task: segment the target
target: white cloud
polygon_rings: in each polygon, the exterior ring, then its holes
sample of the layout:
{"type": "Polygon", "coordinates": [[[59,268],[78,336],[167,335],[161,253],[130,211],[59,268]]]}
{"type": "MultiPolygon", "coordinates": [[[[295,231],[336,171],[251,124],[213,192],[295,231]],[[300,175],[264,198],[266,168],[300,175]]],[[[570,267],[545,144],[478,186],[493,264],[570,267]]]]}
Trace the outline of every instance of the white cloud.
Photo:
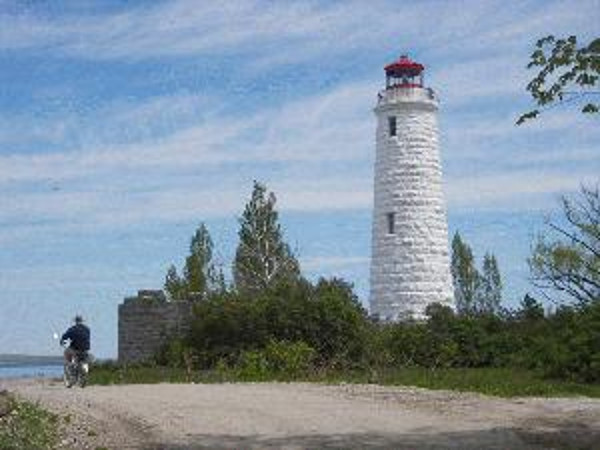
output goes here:
{"type": "Polygon", "coordinates": [[[578,158],[574,150],[578,149],[577,154],[585,158],[582,148],[591,147],[594,141],[600,138],[600,131],[595,125],[596,119],[572,110],[562,110],[558,108],[542,118],[519,126],[515,125],[516,115],[501,115],[496,113],[492,116],[483,116],[477,113],[463,114],[447,114],[441,124],[441,137],[442,153],[452,160],[453,164],[459,165],[467,159],[489,162],[490,158],[502,156],[502,162],[518,163],[549,162],[559,162],[561,154],[563,162],[574,161],[578,158]],[[535,142],[545,144],[540,148],[531,148],[535,142]]]}
{"type": "MultiPolygon", "coordinates": [[[[0,174],[4,182],[5,195],[0,220],[26,224],[41,220],[50,221],[49,227],[73,226],[79,229],[128,226],[133,224],[192,220],[197,217],[215,217],[240,214],[253,178],[265,181],[277,193],[282,210],[305,211],[361,209],[370,208],[372,203],[372,160],[374,153],[374,121],[370,112],[373,84],[366,82],[339,86],[330,92],[259,112],[250,117],[233,118],[209,114],[203,123],[180,130],[163,139],[121,146],[58,153],[0,156],[0,174]],[[281,170],[272,172],[265,168],[274,163],[282,164],[281,170]]],[[[569,171],[512,171],[486,163],[485,169],[476,176],[448,172],[445,176],[450,208],[524,207],[526,196],[544,200],[558,191],[575,189],[591,173],[585,166],[569,171]]],[[[475,117],[468,125],[457,123],[448,133],[457,148],[441,150],[452,153],[453,165],[474,157],[489,162],[488,148],[475,145],[489,138],[521,133],[532,138],[545,131],[569,130],[580,133],[574,124],[577,119],[559,115],[526,129],[515,128],[510,121],[480,120],[475,117]],[[465,136],[472,147],[458,145],[465,136]]],[[[511,150],[511,162],[520,161],[525,165],[552,159],[557,162],[579,158],[590,162],[594,160],[594,147],[580,147],[561,156],[560,147],[552,147],[541,152],[527,151],[520,148],[511,150]]],[[[115,116],[137,118],[169,105],[168,99],[160,99],[127,113],[126,108],[115,116]]],[[[43,228],[31,226],[29,232],[39,232],[43,228]]],[[[183,98],[180,104],[187,105],[189,99],[183,98]]],[[[6,236],[15,234],[4,230],[6,236]]]]}
{"type": "Polygon", "coordinates": [[[447,30],[447,35],[439,31],[439,40],[434,43],[432,50],[436,55],[478,55],[515,54],[514,50],[527,49],[526,56],[537,39],[548,34],[562,35],[575,33],[586,36],[595,32],[597,20],[597,0],[577,1],[577,6],[569,2],[560,1],[507,3],[499,1],[462,2],[458,8],[456,3],[446,3],[434,17],[442,16],[445,20],[438,25],[441,30],[447,30]]]}
{"type": "MultiPolygon", "coordinates": [[[[206,96],[189,93],[178,93],[145,97],[136,99],[126,98],[109,99],[98,105],[92,101],[86,102],[85,107],[75,106],[58,107],[54,110],[41,114],[36,111],[43,105],[47,105],[48,99],[60,103],[60,88],[58,93],[37,93],[40,103],[35,103],[24,112],[17,115],[0,110],[0,153],[7,154],[21,153],[24,148],[26,153],[45,152],[55,148],[59,150],[85,148],[91,149],[144,141],[153,141],[172,134],[195,123],[204,121],[212,111],[218,111],[217,101],[206,96]]],[[[80,101],[86,100],[82,93],[80,101]]]]}
{"type": "Polygon", "coordinates": [[[527,63],[526,56],[505,55],[501,57],[480,57],[473,60],[460,60],[451,65],[446,65],[436,70],[432,75],[432,86],[439,86],[440,95],[443,107],[452,110],[470,103],[484,99],[489,100],[494,97],[504,97],[517,94],[524,96],[524,87],[527,83],[527,73],[522,69],[527,63]]]}
{"type": "MultiPolygon", "coordinates": [[[[222,112],[220,100],[183,92],[137,100],[115,100],[84,117],[68,114],[47,122],[32,122],[32,139],[57,145],[61,150],[32,153],[10,152],[10,146],[29,125],[29,116],[14,121],[4,118],[0,127],[10,138],[3,138],[0,160],[0,192],[4,197],[0,220],[19,220],[26,224],[36,219],[76,223],[82,228],[93,221],[98,226],[119,226],[154,220],[175,221],[197,217],[236,214],[242,206],[252,178],[265,180],[280,196],[282,210],[368,209],[372,201],[372,159],[374,155],[374,118],[371,111],[379,82],[371,79],[339,83],[329,91],[267,108],[257,107],[235,114],[222,112]]],[[[502,141],[491,153],[522,165],[579,160],[593,162],[593,142],[576,143],[574,151],[563,157],[558,144],[535,153],[514,147],[514,140],[543,139],[546,133],[564,131],[564,135],[594,134],[566,114],[551,115],[527,128],[516,128],[506,111],[484,117],[455,114],[477,102],[491,104],[496,99],[505,100],[520,90],[525,77],[523,55],[511,52],[531,24],[535,30],[558,21],[545,12],[536,16],[530,7],[519,10],[532,16],[513,24],[509,8],[490,15],[499,3],[474,3],[457,12],[455,4],[421,2],[405,8],[386,2],[321,4],[308,2],[289,5],[231,2],[222,7],[180,0],[108,14],[45,19],[26,14],[4,22],[0,30],[0,42],[7,48],[44,48],[50,53],[93,58],[122,59],[185,55],[215,55],[223,51],[244,54],[235,64],[255,66],[300,62],[353,51],[416,43],[430,54],[454,51],[458,54],[441,58],[432,74],[432,85],[442,90],[444,153],[456,167],[473,160],[486,166],[468,166],[484,173],[466,179],[451,171],[447,183],[451,207],[490,207],[529,195],[541,196],[575,186],[590,173],[585,166],[541,176],[533,170],[516,172],[490,162],[490,150],[485,145],[491,139],[502,141]],[[481,54],[479,39],[472,39],[476,30],[485,42],[499,41],[488,54],[481,54]]],[[[568,12],[564,20],[574,24],[578,18],[568,12]]]]}
{"type": "Polygon", "coordinates": [[[370,258],[362,256],[320,256],[318,257],[309,257],[301,258],[300,263],[302,270],[310,272],[316,272],[321,273],[325,271],[337,270],[344,269],[355,266],[363,266],[368,267],[370,263],[370,258]]]}
{"type": "MultiPolygon", "coordinates": [[[[49,229],[94,229],[98,231],[105,228],[122,227],[146,223],[172,223],[193,220],[199,217],[207,218],[229,216],[237,216],[242,210],[251,186],[251,180],[240,179],[235,175],[223,177],[219,184],[206,184],[200,179],[186,179],[179,183],[161,185],[156,189],[139,192],[109,188],[68,192],[26,193],[15,193],[10,201],[3,202],[1,222],[19,224],[20,232],[3,230],[6,236],[17,238],[19,234],[45,232],[49,229]]],[[[369,182],[356,185],[342,176],[331,180],[299,179],[289,181],[267,180],[268,187],[277,193],[279,210],[287,211],[307,211],[361,209],[369,207],[373,198],[369,182]]]]}
{"type": "MultiPolygon", "coordinates": [[[[3,219],[22,224],[19,230],[4,229],[0,239],[6,240],[17,239],[24,234],[46,233],[53,229],[65,231],[99,230],[154,223],[175,223],[203,218],[237,216],[246,202],[250,186],[250,180],[241,180],[234,176],[224,177],[219,185],[207,185],[189,180],[182,184],[177,184],[146,192],[110,192],[86,191],[65,193],[31,194],[16,194],[13,203],[3,205],[3,219]],[[42,225],[35,225],[35,221],[42,221],[42,225]]],[[[592,172],[576,176],[567,171],[549,170],[542,172],[535,170],[522,170],[513,172],[446,179],[445,187],[449,209],[456,210],[502,209],[519,210],[547,209],[555,206],[555,200],[559,194],[576,191],[581,182],[597,182],[597,176],[592,172]]],[[[360,180],[341,175],[327,180],[308,176],[289,180],[275,178],[266,180],[270,189],[277,193],[279,210],[284,211],[358,210],[371,208],[372,203],[372,188],[370,176],[360,180]]]]}
{"type": "Polygon", "coordinates": [[[522,210],[545,210],[556,206],[556,199],[562,194],[574,192],[579,189],[581,183],[598,183],[598,176],[593,170],[585,171],[575,176],[569,171],[556,169],[544,170],[527,169],[518,171],[451,179],[447,179],[445,185],[446,198],[450,209],[459,210],[465,210],[492,209],[517,211],[522,210]]]}
{"type": "Polygon", "coordinates": [[[432,2],[417,2],[401,5],[387,1],[353,1],[332,3],[311,1],[284,3],[253,1],[230,1],[224,4],[201,3],[191,0],[180,0],[133,7],[110,13],[85,13],[85,10],[54,17],[36,15],[34,7],[19,15],[1,16],[0,45],[6,48],[42,48],[47,51],[93,59],[131,59],[197,55],[253,54],[255,58],[237,63],[266,67],[342,54],[359,49],[370,49],[383,45],[424,45],[448,54],[504,48],[536,33],[573,28],[574,23],[579,25],[579,33],[594,29],[593,14],[584,14],[594,10],[594,1],[582,2],[577,8],[566,2],[545,3],[543,9],[528,4],[508,7],[503,2],[461,2],[459,7],[456,3],[432,2]],[[476,30],[478,39],[472,38],[476,30]]]}
{"type": "Polygon", "coordinates": [[[215,108],[213,113],[205,111],[197,125],[188,119],[198,107],[195,103],[204,104],[195,96],[181,96],[152,99],[128,109],[120,105],[99,111],[95,118],[108,117],[113,124],[111,128],[139,123],[144,127],[164,120],[176,122],[175,118],[183,116],[182,123],[188,126],[176,129],[163,138],[141,139],[137,143],[84,148],[58,152],[25,154],[6,154],[0,157],[0,180],[6,182],[67,179],[102,174],[107,171],[117,178],[129,172],[154,168],[160,170],[175,168],[188,170],[192,167],[203,167],[244,162],[356,160],[369,155],[373,121],[365,118],[370,116],[370,102],[373,94],[369,83],[360,83],[341,86],[327,94],[307,98],[268,110],[259,111],[250,117],[222,116],[215,108]]]}
{"type": "MultiPolygon", "coordinates": [[[[337,38],[336,47],[344,46],[344,38],[349,46],[356,46],[365,35],[361,30],[365,14],[374,19],[378,18],[374,11],[359,3],[323,5],[313,2],[282,4],[251,1],[233,1],[220,5],[185,0],[135,8],[122,12],[92,16],[84,15],[52,20],[42,19],[31,14],[14,17],[6,17],[0,41],[7,48],[44,47],[51,50],[87,58],[138,58],[200,54],[214,55],[225,52],[256,51],[259,45],[266,48],[276,45],[280,47],[302,48],[310,41],[332,48],[331,38],[337,38]]],[[[379,16],[379,20],[367,29],[372,33],[383,16],[379,16]]]]}

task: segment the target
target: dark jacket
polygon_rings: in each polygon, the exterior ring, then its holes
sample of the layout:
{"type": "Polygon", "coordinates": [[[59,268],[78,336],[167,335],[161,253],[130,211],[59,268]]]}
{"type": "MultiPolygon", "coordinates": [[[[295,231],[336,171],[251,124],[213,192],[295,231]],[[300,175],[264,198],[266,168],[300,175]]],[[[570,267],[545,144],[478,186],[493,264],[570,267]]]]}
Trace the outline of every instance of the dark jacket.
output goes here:
{"type": "Polygon", "coordinates": [[[61,342],[68,340],[70,340],[70,348],[71,348],[77,351],[88,351],[90,348],[90,331],[88,327],[82,324],[76,324],[68,329],[61,338],[61,342]]]}

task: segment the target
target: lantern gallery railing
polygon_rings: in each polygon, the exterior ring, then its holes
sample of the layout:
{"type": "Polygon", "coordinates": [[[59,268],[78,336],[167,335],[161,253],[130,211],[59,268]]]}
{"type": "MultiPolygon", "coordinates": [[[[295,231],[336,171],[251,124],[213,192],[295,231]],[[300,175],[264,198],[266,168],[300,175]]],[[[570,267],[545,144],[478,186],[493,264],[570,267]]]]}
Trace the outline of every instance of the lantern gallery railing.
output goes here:
{"type": "Polygon", "coordinates": [[[416,100],[420,101],[427,100],[438,102],[438,98],[433,89],[416,86],[399,85],[394,87],[386,88],[378,93],[378,105],[400,101],[407,101],[416,100]]]}

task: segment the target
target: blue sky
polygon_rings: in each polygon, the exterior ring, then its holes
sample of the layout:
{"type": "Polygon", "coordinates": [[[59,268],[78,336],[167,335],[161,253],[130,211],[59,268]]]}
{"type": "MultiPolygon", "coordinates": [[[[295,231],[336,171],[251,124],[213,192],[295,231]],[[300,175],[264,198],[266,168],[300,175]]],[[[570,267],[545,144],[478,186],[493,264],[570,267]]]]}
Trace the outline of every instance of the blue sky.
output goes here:
{"type": "Polygon", "coordinates": [[[526,262],[533,236],[542,229],[544,216],[556,210],[558,196],[575,192],[582,182],[597,183],[600,164],[598,119],[581,116],[571,106],[549,109],[540,121],[518,128],[513,125],[519,114],[531,106],[524,87],[532,74],[525,69],[534,41],[547,34],[576,35],[585,42],[595,34],[600,18],[600,1],[527,1],[311,2],[229,1],[224,4],[187,0],[163,2],[126,1],[0,2],[0,352],[59,353],[51,331],[65,328],[76,311],[85,315],[92,327],[94,352],[101,357],[116,356],[117,304],[141,288],[160,288],[169,263],[181,267],[191,235],[202,220],[207,223],[217,248],[217,260],[228,272],[236,243],[237,221],[256,178],[275,191],[287,239],[296,251],[307,276],[341,276],[354,283],[361,300],[367,304],[375,124],[372,108],[384,81],[383,66],[405,52],[426,66],[426,84],[436,89],[442,100],[440,115],[441,148],[450,232],[460,230],[480,259],[486,250],[496,253],[504,278],[506,303],[513,306],[531,289],[526,262]]]}

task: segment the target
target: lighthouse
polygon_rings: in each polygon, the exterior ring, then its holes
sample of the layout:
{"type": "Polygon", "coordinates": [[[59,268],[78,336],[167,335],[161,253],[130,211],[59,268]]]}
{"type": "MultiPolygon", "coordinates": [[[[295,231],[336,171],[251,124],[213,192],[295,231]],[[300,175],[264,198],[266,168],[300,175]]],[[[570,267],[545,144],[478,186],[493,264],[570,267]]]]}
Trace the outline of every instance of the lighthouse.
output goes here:
{"type": "Polygon", "coordinates": [[[385,67],[386,81],[385,88],[379,92],[375,112],[377,120],[376,137],[376,154],[374,176],[374,202],[372,226],[372,254],[370,276],[370,313],[384,320],[422,319],[428,304],[436,302],[453,307],[454,303],[448,246],[447,218],[442,186],[442,175],[438,139],[438,98],[433,90],[424,86],[424,66],[404,56],[385,67]]]}

